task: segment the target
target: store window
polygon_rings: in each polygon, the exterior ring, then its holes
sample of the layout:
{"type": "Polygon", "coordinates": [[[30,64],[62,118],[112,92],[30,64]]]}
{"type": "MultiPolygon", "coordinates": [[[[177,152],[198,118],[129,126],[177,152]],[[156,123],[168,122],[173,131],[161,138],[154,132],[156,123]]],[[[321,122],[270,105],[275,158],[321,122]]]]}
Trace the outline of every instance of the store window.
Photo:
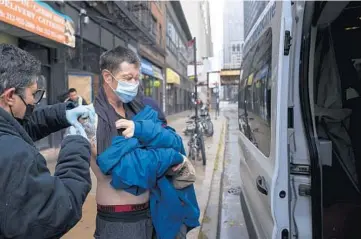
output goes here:
{"type": "Polygon", "coordinates": [[[159,45],[161,45],[162,47],[163,41],[163,33],[162,26],[163,25],[159,24],[159,45]]]}
{"type": "Polygon", "coordinates": [[[80,50],[81,42],[79,37],[76,37],[76,45],[80,47],[72,48],[68,48],[67,51],[67,65],[69,69],[74,69],[82,71],[86,71],[99,74],[100,73],[99,64],[100,55],[101,49],[100,47],[89,42],[90,41],[83,40],[83,46],[82,44],[83,50],[83,69],[81,69],[80,61],[81,59],[81,52],[80,50]]]}
{"type": "Polygon", "coordinates": [[[153,77],[147,75],[143,75],[143,82],[144,92],[145,96],[152,97],[153,91],[152,82],[153,84],[153,77]]]}
{"type": "Polygon", "coordinates": [[[157,25],[157,20],[152,14],[151,19],[152,20],[151,27],[151,32],[155,37],[157,34],[157,32],[158,28],[157,30],[158,24],[157,25]]]}
{"type": "Polygon", "coordinates": [[[181,36],[176,29],[172,19],[168,16],[169,14],[167,16],[167,30],[166,34],[167,42],[167,46],[169,49],[173,54],[178,55],[178,53],[185,54],[186,54],[185,50],[186,49],[182,47],[185,46],[185,42],[183,42],[181,36]]]}
{"type": "MultiPolygon", "coordinates": [[[[75,49],[69,48],[67,50],[67,55],[68,77],[68,88],[75,88],[82,97],[89,103],[93,101],[99,90],[101,84],[99,63],[100,55],[106,50],[83,39],[83,69],[81,68],[80,63],[80,47],[77,47],[75,49]]],[[[80,40],[77,36],[76,40],[76,44],[79,46],[80,44],[80,40]]]]}
{"type": "Polygon", "coordinates": [[[244,78],[242,80],[245,86],[240,92],[240,94],[244,94],[239,98],[244,101],[240,103],[240,107],[247,111],[248,125],[250,129],[251,135],[248,134],[250,141],[254,143],[264,155],[268,157],[270,153],[271,131],[271,84],[272,54],[272,30],[268,29],[260,38],[250,50],[247,54],[243,62],[243,66],[242,66],[244,78]]]}
{"type": "Polygon", "coordinates": [[[93,90],[93,75],[85,73],[81,74],[82,73],[73,72],[69,72],[68,75],[68,88],[75,88],[77,91],[78,95],[82,97],[87,103],[91,103],[93,100],[93,95],[94,97],[93,90]]]}

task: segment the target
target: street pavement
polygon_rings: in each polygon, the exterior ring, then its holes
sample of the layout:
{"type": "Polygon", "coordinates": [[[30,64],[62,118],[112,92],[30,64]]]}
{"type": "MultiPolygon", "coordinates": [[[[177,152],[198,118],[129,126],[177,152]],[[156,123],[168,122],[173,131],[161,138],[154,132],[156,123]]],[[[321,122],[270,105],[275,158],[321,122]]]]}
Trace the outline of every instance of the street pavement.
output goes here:
{"type": "Polygon", "coordinates": [[[231,104],[223,109],[223,115],[227,118],[228,132],[226,138],[226,146],[224,162],[224,168],[222,182],[221,205],[219,227],[219,238],[224,239],[231,239],[235,238],[240,239],[249,239],[245,218],[243,214],[240,197],[242,192],[241,189],[241,178],[240,167],[241,149],[239,143],[239,134],[237,105],[231,104]]]}
{"type": "Polygon", "coordinates": [[[249,239],[249,237],[241,205],[240,196],[241,191],[240,164],[241,150],[238,144],[238,136],[239,138],[237,104],[229,104],[226,102],[221,102],[221,115],[226,118],[226,124],[224,142],[221,143],[221,147],[219,151],[222,155],[220,155],[216,164],[212,180],[212,185],[208,204],[205,211],[205,215],[202,222],[201,231],[198,238],[201,239],[249,239]]]}
{"type": "MultiPolygon", "coordinates": [[[[226,126],[226,118],[222,116],[215,120],[213,116],[214,132],[213,137],[205,138],[205,142],[207,161],[207,165],[203,166],[201,161],[194,162],[197,175],[197,179],[195,183],[195,188],[200,209],[201,214],[200,218],[200,222],[208,222],[209,220],[204,217],[206,208],[210,203],[211,190],[215,173],[216,172],[221,170],[220,164],[223,162],[226,126]]],[[[83,215],[80,221],[72,230],[62,237],[63,239],[86,238],[93,238],[95,227],[96,206],[95,197],[96,186],[93,186],[88,196],[83,207],[83,215]]],[[[190,139],[182,134],[184,127],[185,129],[187,116],[191,114],[189,111],[167,117],[169,125],[173,127],[182,137],[187,152],[188,150],[187,142],[190,139]]],[[[53,173],[55,169],[58,150],[53,149],[42,151],[42,153],[47,160],[49,170],[53,173]]],[[[204,238],[200,232],[201,227],[199,227],[194,229],[187,234],[187,238],[190,239],[204,238]]],[[[96,185],[96,176],[91,172],[92,180],[93,185],[96,185]]],[[[213,221],[217,223],[217,219],[213,221]]]]}

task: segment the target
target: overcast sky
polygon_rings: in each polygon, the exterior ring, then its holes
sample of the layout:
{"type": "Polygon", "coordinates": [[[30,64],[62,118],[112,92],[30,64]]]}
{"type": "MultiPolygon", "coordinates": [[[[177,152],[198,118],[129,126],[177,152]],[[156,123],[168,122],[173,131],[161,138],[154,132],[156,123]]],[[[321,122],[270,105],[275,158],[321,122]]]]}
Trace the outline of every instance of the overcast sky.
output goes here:
{"type": "Polygon", "coordinates": [[[208,0],[210,3],[210,15],[211,27],[214,52],[215,61],[214,63],[220,67],[222,57],[223,33],[223,14],[224,0],[208,0]]]}

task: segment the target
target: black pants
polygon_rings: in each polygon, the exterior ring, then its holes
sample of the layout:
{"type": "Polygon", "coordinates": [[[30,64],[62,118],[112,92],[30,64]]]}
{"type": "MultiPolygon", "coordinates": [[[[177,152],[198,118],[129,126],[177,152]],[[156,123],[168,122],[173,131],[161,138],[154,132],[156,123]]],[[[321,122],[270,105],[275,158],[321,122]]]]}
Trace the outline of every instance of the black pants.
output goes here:
{"type": "Polygon", "coordinates": [[[118,213],[120,212],[100,212],[99,210],[96,219],[96,230],[94,236],[95,239],[150,239],[155,238],[154,230],[150,216],[150,210],[146,209],[141,211],[124,212],[118,213]]]}

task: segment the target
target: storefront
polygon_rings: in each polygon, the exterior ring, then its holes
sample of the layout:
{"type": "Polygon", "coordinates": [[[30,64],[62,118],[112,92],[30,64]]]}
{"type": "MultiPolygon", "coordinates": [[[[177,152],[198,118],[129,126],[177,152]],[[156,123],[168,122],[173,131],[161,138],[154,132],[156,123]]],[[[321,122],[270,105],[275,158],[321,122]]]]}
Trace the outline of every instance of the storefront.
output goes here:
{"type": "Polygon", "coordinates": [[[166,70],[167,94],[167,115],[169,115],[181,112],[187,110],[188,108],[189,91],[184,87],[182,83],[187,81],[182,81],[181,78],[178,73],[177,73],[173,70],[171,68],[167,68],[166,70]]]}
{"type": "MultiPolygon", "coordinates": [[[[45,77],[46,95],[40,106],[64,101],[64,97],[69,88],[76,88],[78,92],[88,103],[94,100],[101,84],[101,76],[99,66],[99,60],[101,53],[120,45],[131,48],[136,50],[138,45],[137,41],[124,34],[120,28],[94,16],[98,15],[94,7],[84,10],[81,2],[65,1],[50,2],[32,1],[0,1],[0,43],[6,43],[13,44],[29,52],[40,60],[42,64],[42,73],[45,77]]],[[[57,133],[37,143],[38,148],[58,147],[62,139],[62,133],[57,133]]]]}
{"type": "MultiPolygon", "coordinates": [[[[0,1],[0,43],[13,44],[35,56],[41,63],[41,69],[44,81],[38,86],[46,90],[44,97],[37,107],[42,107],[48,104],[54,103],[54,98],[52,94],[60,84],[65,83],[57,73],[64,70],[63,65],[57,56],[56,48],[64,48],[64,45],[73,48],[75,47],[74,24],[73,20],[69,17],[55,10],[45,3],[38,1],[0,1]]],[[[62,137],[57,133],[36,142],[37,147],[41,149],[51,147],[59,142],[59,137],[62,137]]]]}
{"type": "Polygon", "coordinates": [[[144,91],[144,95],[151,97],[156,100],[161,108],[162,108],[163,102],[163,83],[164,79],[163,74],[161,69],[153,64],[147,60],[143,58],[141,60],[141,78],[144,91]]]}

